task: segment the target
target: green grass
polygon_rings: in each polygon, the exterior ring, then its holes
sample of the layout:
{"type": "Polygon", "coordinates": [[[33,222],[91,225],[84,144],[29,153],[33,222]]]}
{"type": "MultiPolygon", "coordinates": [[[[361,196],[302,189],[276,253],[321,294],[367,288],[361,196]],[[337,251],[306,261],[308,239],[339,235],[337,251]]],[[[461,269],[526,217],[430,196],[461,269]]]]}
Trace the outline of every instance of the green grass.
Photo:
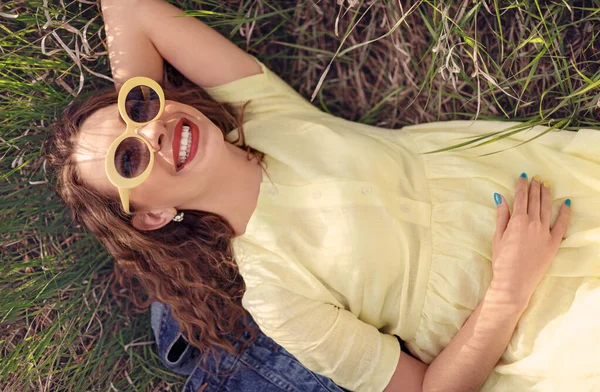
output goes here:
{"type": "MultiPolygon", "coordinates": [[[[342,9],[333,1],[181,1],[174,1],[258,57],[291,84],[323,110],[348,119],[395,129],[407,124],[456,119],[497,119],[525,121],[525,126],[511,131],[519,132],[534,124],[574,130],[584,127],[600,129],[600,28],[600,1],[440,1],[402,2],[383,0],[374,3],[350,1],[342,9]]],[[[40,146],[54,117],[76,96],[111,84],[97,75],[111,75],[102,40],[104,36],[97,6],[73,0],[43,2],[4,1],[0,9],[0,173],[2,256],[0,269],[0,389],[7,391],[180,390],[185,379],[162,368],[155,352],[148,314],[128,313],[110,294],[112,261],[94,239],[72,223],[46,180],[40,146]]],[[[473,143],[489,143],[507,134],[497,134],[473,143]]]]}

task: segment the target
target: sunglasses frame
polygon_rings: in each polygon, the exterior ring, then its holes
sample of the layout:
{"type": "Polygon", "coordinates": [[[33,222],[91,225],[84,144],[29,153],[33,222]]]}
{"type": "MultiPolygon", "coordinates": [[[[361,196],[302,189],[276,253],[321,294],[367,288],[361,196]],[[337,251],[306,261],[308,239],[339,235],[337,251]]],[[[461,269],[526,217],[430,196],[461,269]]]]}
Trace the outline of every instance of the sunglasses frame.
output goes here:
{"type": "Polygon", "coordinates": [[[134,188],[142,184],[148,177],[153,167],[155,151],[151,144],[144,138],[138,135],[136,131],[137,129],[157,120],[162,115],[165,105],[165,99],[164,92],[160,85],[155,81],[146,77],[133,77],[126,81],[119,90],[118,99],[118,110],[121,117],[126,124],[126,128],[123,134],[114,140],[111,144],[107,152],[105,162],[105,168],[108,179],[118,189],[123,209],[128,214],[130,214],[129,201],[129,191],[134,188]],[[150,152],[150,157],[148,165],[142,174],[136,177],[130,178],[123,177],[117,170],[115,163],[115,157],[117,149],[121,142],[131,137],[141,140],[148,148],[150,152]],[[126,99],[131,90],[140,86],[147,86],[156,92],[159,98],[160,107],[156,116],[147,122],[138,123],[128,116],[126,108],[126,99]]]}

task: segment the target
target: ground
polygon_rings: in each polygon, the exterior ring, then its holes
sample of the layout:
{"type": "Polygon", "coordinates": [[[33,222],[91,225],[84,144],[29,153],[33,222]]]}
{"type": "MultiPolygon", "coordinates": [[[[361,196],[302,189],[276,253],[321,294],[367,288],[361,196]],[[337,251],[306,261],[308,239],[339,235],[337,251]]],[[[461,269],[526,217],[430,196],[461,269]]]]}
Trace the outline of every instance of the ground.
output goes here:
{"type": "MultiPolygon", "coordinates": [[[[358,1],[174,0],[176,4],[218,30],[266,64],[321,109],[348,119],[395,129],[407,124],[453,119],[511,119],[569,129],[600,128],[600,23],[600,1],[500,1],[496,0],[434,1],[358,1]]],[[[2,261],[0,265],[0,389],[7,391],[151,391],[180,390],[185,379],[168,372],[157,359],[148,313],[126,312],[127,301],[118,302],[110,292],[112,261],[92,237],[71,222],[45,175],[41,145],[55,116],[76,97],[111,85],[101,20],[96,2],[87,0],[3,1],[0,7],[0,190],[2,261]]]]}

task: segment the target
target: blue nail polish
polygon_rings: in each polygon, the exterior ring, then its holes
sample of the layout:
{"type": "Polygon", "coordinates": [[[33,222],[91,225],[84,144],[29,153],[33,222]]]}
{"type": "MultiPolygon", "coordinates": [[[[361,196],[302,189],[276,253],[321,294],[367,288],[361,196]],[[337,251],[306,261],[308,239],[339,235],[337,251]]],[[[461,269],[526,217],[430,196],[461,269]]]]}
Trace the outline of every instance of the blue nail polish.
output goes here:
{"type": "Polygon", "coordinates": [[[494,193],[494,200],[497,206],[501,204],[502,203],[502,199],[500,195],[498,193],[494,193]]]}
{"type": "Polygon", "coordinates": [[[566,199],[565,203],[567,207],[570,207],[571,205],[571,201],[570,199],[566,199]]]}
{"type": "Polygon", "coordinates": [[[526,179],[527,179],[527,174],[524,172],[523,172],[520,177],[526,179]]]}

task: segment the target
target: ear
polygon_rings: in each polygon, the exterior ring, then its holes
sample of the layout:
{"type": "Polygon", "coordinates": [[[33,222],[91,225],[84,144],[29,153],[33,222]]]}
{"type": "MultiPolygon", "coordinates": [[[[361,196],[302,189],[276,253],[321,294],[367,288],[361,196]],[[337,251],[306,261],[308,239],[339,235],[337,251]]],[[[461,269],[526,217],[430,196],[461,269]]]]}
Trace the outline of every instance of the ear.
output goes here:
{"type": "Polygon", "coordinates": [[[167,208],[169,209],[140,212],[136,212],[132,220],[133,226],[139,230],[146,231],[156,230],[161,228],[168,224],[173,218],[177,212],[175,208],[167,208]]]}

